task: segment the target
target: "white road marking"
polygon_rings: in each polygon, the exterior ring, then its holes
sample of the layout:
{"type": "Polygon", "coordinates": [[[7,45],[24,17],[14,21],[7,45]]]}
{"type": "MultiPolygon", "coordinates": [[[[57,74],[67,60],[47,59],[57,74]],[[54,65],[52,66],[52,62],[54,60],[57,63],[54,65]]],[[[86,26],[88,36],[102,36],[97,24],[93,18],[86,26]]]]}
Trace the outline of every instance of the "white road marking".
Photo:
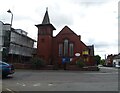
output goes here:
{"type": "Polygon", "coordinates": [[[86,74],[112,74],[110,73],[83,73],[86,74]]]}
{"type": "Polygon", "coordinates": [[[53,83],[49,83],[48,86],[53,86],[53,83]]]}
{"type": "Polygon", "coordinates": [[[7,88],[6,89],[6,90],[11,91],[13,91],[7,88]]]}
{"type": "Polygon", "coordinates": [[[33,84],[33,86],[40,86],[42,84],[39,83],[35,83],[37,84],[33,84]]]}
{"type": "Polygon", "coordinates": [[[10,93],[15,93],[10,89],[6,88],[6,90],[12,92],[10,93]]]}
{"type": "Polygon", "coordinates": [[[26,86],[24,83],[22,86],[26,86]]]}
{"type": "Polygon", "coordinates": [[[101,73],[97,72],[99,73],[83,73],[86,74],[118,74],[118,72],[111,73],[113,72],[109,73],[101,73]]]}
{"type": "Polygon", "coordinates": [[[110,67],[98,67],[100,68],[107,69],[118,70],[118,68],[110,67]]]}
{"type": "Polygon", "coordinates": [[[26,84],[22,83],[22,84],[17,82],[17,84],[22,86],[26,86],[26,84]]]}

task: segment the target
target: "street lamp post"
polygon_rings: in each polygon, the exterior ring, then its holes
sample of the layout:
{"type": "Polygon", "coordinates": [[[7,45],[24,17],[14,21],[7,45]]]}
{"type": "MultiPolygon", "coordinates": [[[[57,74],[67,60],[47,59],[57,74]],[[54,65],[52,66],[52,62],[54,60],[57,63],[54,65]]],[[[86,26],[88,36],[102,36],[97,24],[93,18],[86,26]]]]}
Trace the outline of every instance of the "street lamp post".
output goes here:
{"type": "Polygon", "coordinates": [[[13,15],[13,14],[10,9],[6,12],[11,13],[11,27],[12,27],[13,15]]]}
{"type": "MultiPolygon", "coordinates": [[[[11,14],[11,22],[10,27],[12,32],[12,26],[13,18],[13,14],[10,9],[7,11],[7,12],[11,14]]],[[[13,60],[13,53],[10,55],[12,56],[11,59],[12,60],[11,63],[13,60]]]]}

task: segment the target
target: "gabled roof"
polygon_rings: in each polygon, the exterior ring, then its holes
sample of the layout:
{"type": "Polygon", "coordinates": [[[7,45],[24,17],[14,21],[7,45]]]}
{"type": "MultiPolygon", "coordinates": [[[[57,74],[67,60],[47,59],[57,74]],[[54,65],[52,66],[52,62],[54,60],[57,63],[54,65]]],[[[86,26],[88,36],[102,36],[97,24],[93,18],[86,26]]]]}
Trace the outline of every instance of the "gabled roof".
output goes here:
{"type": "Polygon", "coordinates": [[[56,36],[56,37],[61,34],[73,34],[77,36],[79,36],[71,30],[68,26],[65,26],[56,36]]]}
{"type": "MultiPolygon", "coordinates": [[[[74,35],[79,38],[79,35],[78,35],[74,32],[67,26],[66,26],[54,37],[58,37],[60,35],[74,35]]],[[[85,46],[87,47],[85,48],[89,48],[85,45],[87,44],[84,44],[80,39],[79,42],[85,46]]]]}

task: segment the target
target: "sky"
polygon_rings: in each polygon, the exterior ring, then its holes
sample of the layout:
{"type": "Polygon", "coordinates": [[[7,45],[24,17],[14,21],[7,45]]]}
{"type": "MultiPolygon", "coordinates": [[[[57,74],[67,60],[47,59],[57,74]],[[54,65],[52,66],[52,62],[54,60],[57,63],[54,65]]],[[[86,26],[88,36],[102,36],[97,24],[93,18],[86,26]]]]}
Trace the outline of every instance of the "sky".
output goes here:
{"type": "Polygon", "coordinates": [[[16,29],[21,29],[29,33],[27,35],[36,40],[37,40],[37,28],[34,26],[37,24],[41,24],[46,10],[46,7],[48,7],[48,11],[50,19],[50,22],[54,25],[56,29],[54,32],[54,36],[56,36],[66,25],[73,30],[76,34],[81,35],[81,40],[87,45],[94,45],[95,49],[94,48],[95,54],[96,55],[100,55],[102,59],[103,58],[109,54],[117,54],[118,52],[118,18],[119,20],[118,11],[118,4],[119,0],[2,0],[0,4],[0,21],[1,21],[5,23],[10,23],[11,19],[11,14],[6,12],[8,11],[6,10],[11,10],[13,14],[13,18],[12,27],[16,29]]]}

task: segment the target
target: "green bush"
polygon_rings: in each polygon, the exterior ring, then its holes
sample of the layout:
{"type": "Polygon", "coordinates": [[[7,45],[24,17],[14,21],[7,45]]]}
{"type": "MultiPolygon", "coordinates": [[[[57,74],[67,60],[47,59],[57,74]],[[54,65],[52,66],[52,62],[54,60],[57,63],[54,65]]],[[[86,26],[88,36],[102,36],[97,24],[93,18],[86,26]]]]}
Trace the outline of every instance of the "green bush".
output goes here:
{"type": "Polygon", "coordinates": [[[39,69],[40,67],[44,67],[46,65],[44,60],[40,58],[36,57],[35,57],[31,59],[31,63],[34,68],[39,69]]]}
{"type": "Polygon", "coordinates": [[[80,59],[76,61],[76,65],[81,68],[85,66],[85,64],[83,60],[80,59]]]}

